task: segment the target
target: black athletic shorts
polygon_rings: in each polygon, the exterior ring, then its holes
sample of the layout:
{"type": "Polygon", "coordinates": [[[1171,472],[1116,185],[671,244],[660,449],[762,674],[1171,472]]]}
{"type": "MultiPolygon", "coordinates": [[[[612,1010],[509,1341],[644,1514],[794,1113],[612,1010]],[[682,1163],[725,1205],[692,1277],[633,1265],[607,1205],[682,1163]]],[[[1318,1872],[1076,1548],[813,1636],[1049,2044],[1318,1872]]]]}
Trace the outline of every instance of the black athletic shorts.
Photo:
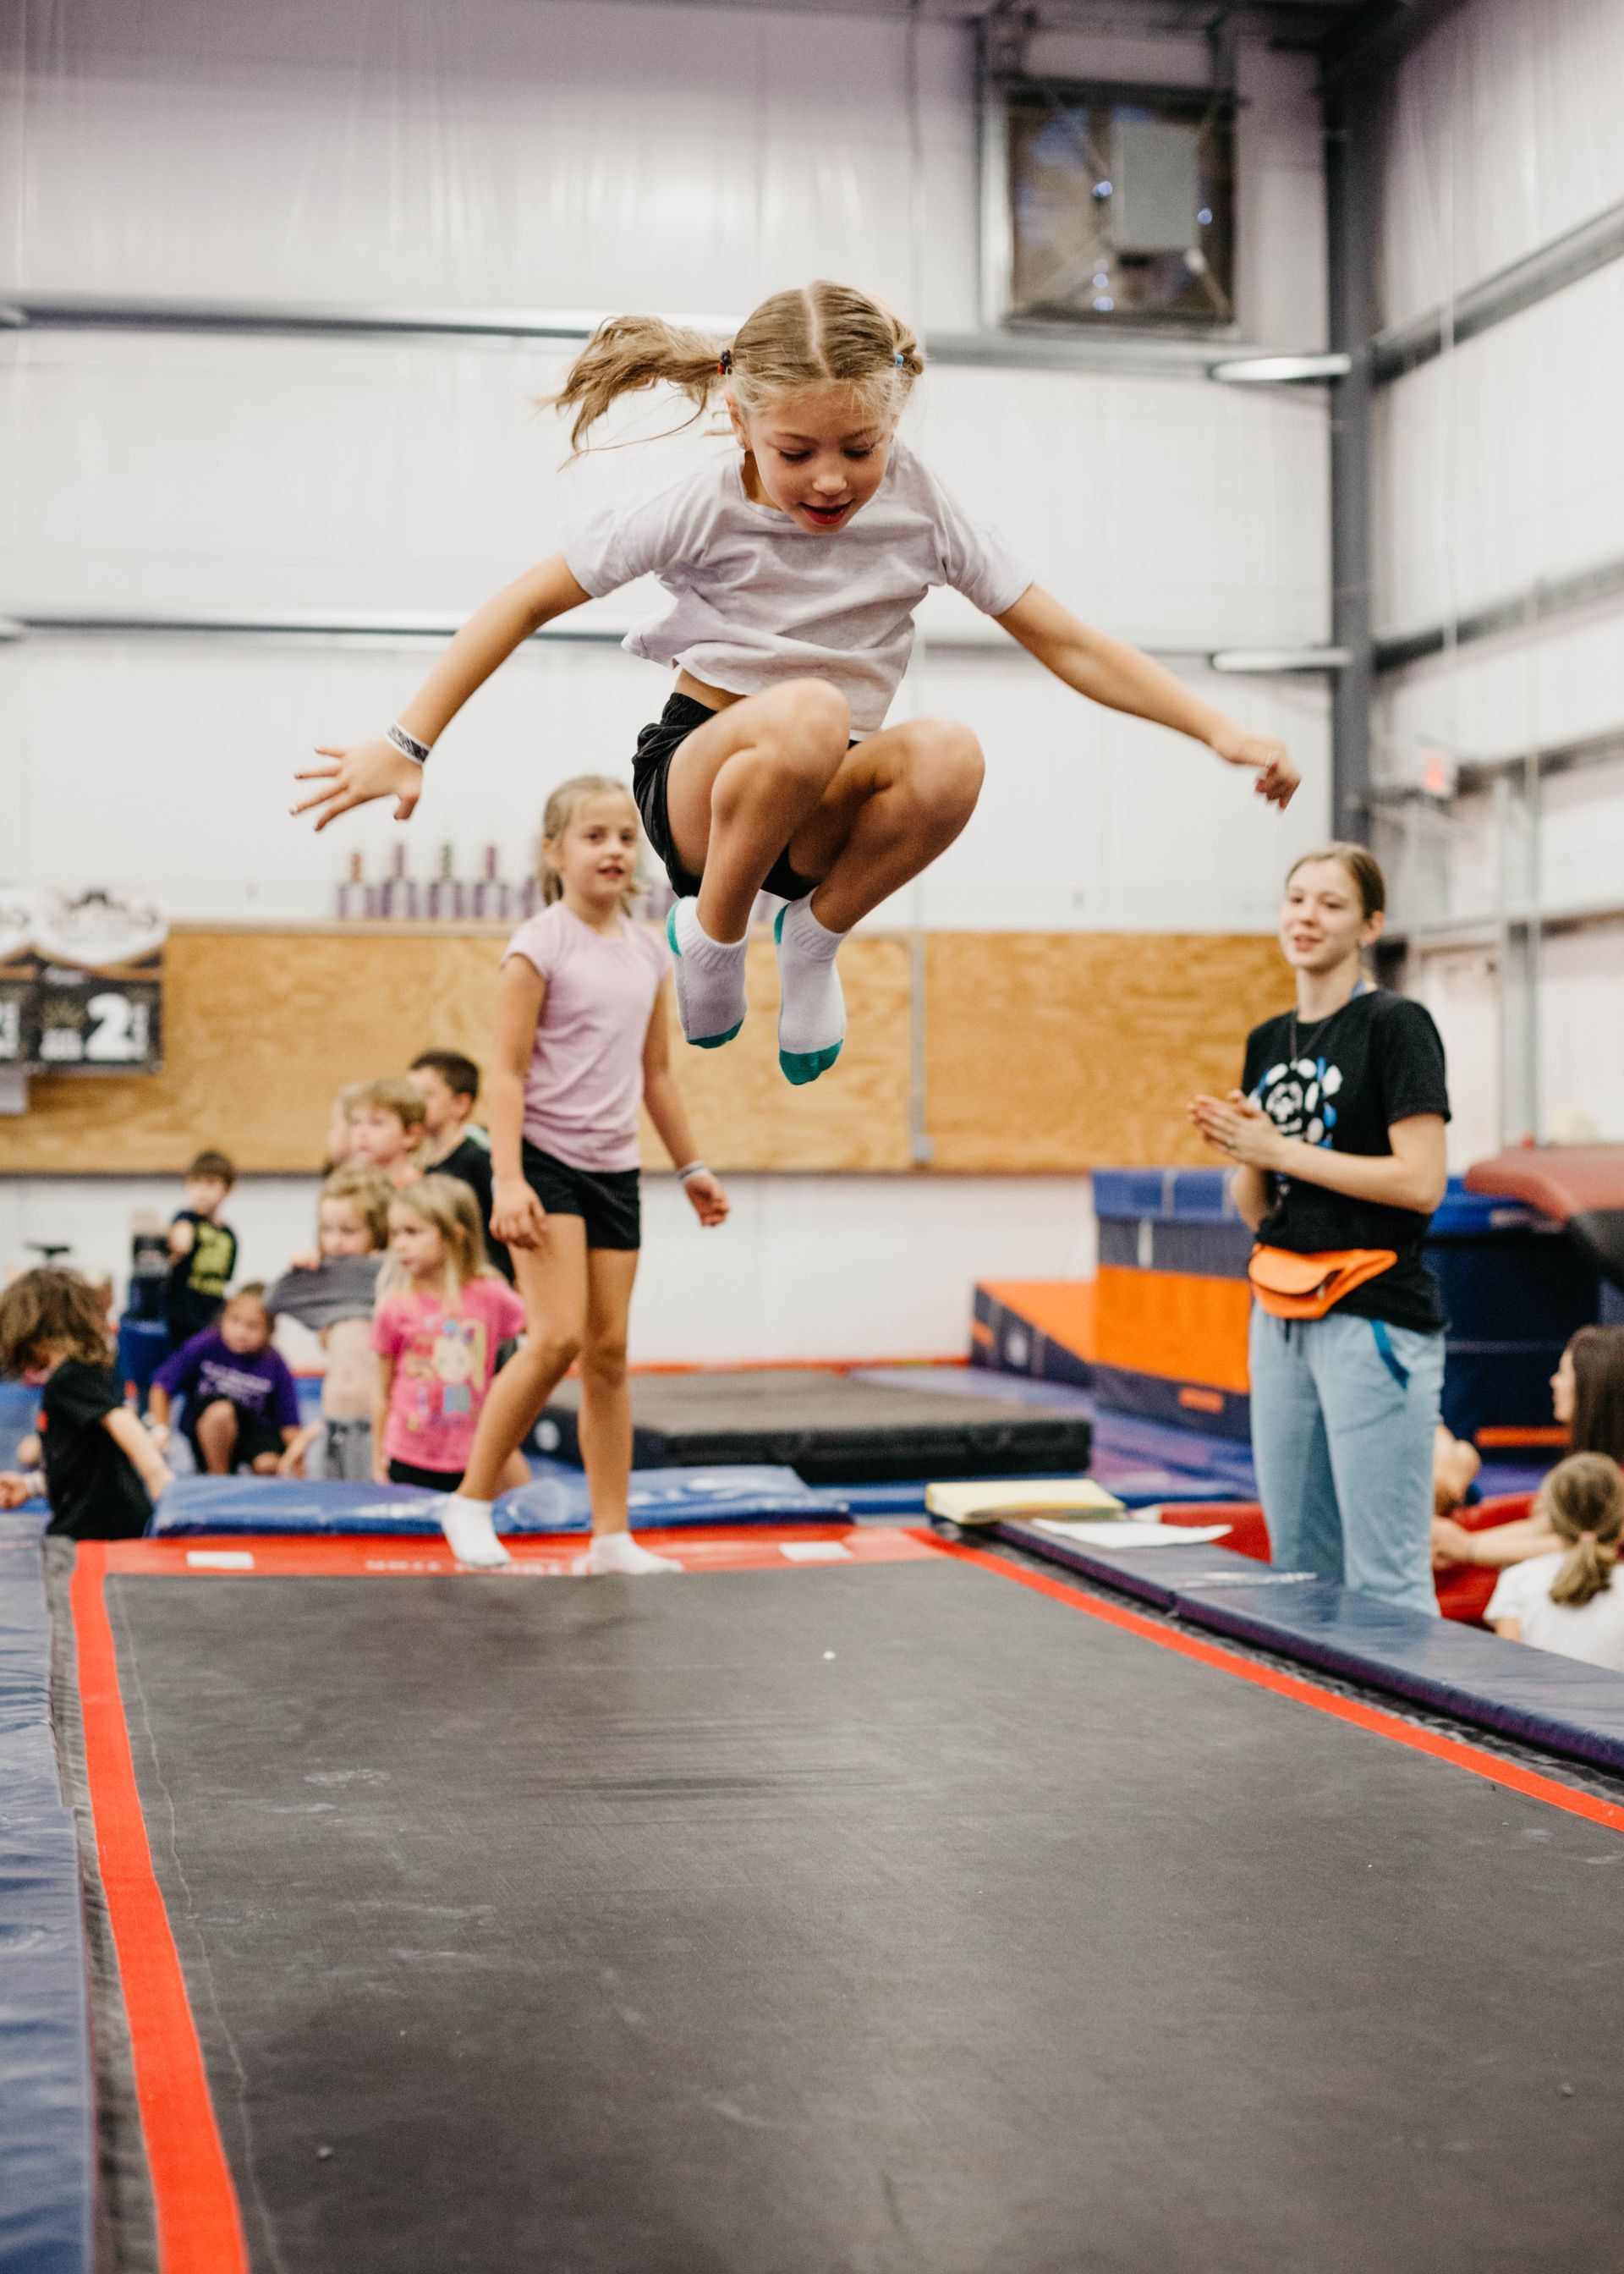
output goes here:
{"type": "Polygon", "coordinates": [[[453,1493],[463,1480],[464,1472],[445,1472],[428,1469],[391,1457],[388,1465],[389,1480],[394,1483],[421,1487],[444,1494],[453,1493]]]}
{"type": "MultiPolygon", "coordinates": [[[[685,867],[673,843],[667,813],[666,786],[670,762],[683,740],[718,713],[691,697],[674,693],[668,700],[659,721],[645,727],[639,734],[634,764],[634,794],[646,833],[679,897],[696,895],[701,879],[685,867]]],[[[763,880],[763,890],[788,900],[802,899],[814,889],[815,881],[799,875],[784,849],[763,880]]],[[[604,1241],[593,1245],[637,1244],[604,1241]]]]}
{"type": "Polygon", "coordinates": [[[640,1172],[635,1169],[614,1171],[589,1171],[562,1162],[524,1140],[521,1149],[523,1177],[549,1214],[582,1216],[588,1248],[635,1252],[640,1246],[640,1172]]]}
{"type": "MultiPolygon", "coordinates": [[[[285,1449],[281,1427],[267,1419],[234,1406],[237,1422],[237,1435],[231,1458],[234,1471],[250,1466],[256,1458],[269,1452],[280,1458],[285,1449]]],[[[196,1435],[196,1418],[188,1411],[183,1431],[192,1450],[199,1473],[207,1473],[207,1463],[196,1435]]]]}

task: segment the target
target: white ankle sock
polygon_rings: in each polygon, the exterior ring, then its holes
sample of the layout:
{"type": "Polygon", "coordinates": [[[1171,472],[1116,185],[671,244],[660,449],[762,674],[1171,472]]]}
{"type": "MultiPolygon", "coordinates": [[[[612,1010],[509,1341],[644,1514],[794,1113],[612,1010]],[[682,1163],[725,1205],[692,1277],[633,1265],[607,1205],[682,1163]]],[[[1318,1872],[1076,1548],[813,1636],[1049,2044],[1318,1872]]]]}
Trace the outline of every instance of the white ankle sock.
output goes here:
{"type": "Polygon", "coordinates": [[[677,959],[675,982],[680,1017],[684,1036],[691,1045],[716,1049],[734,1037],[746,1013],[745,968],[748,938],[732,944],[713,941],[700,924],[695,899],[677,900],[666,915],[666,937],[677,959]]]}
{"type": "Polygon", "coordinates": [[[778,1035],[780,1067],[787,1080],[797,1086],[812,1081],[834,1064],[839,1054],[846,1028],[843,992],[834,958],[846,935],[827,930],[812,912],[809,895],[781,909],[774,926],[780,983],[778,1035]]]}
{"type": "Polygon", "coordinates": [[[577,1559],[575,1567],[577,1573],[597,1575],[615,1573],[634,1575],[678,1572],[680,1567],[670,1559],[660,1557],[642,1547],[626,1530],[595,1535],[589,1553],[577,1559]]]}
{"type": "Polygon", "coordinates": [[[494,1532],[491,1502],[453,1495],[440,1502],[440,1517],[442,1531],[458,1562],[475,1568],[496,1569],[508,1565],[512,1560],[494,1532]]]}

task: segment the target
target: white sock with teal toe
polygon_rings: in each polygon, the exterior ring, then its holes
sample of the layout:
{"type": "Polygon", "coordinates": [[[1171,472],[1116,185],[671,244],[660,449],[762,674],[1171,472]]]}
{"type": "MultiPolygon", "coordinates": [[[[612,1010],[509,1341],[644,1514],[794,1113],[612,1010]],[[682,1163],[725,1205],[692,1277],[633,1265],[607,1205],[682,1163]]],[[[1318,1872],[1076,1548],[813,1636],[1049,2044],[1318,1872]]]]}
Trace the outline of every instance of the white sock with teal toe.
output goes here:
{"type": "Polygon", "coordinates": [[[809,895],[787,905],[776,918],[774,929],[780,981],[779,1063],[786,1078],[796,1086],[810,1082],[832,1065],[840,1053],[846,1028],[843,990],[834,960],[846,934],[827,930],[812,912],[809,895]]]}
{"type": "Polygon", "coordinates": [[[691,1045],[710,1049],[721,1046],[737,1035],[746,1013],[745,967],[748,937],[732,944],[712,940],[700,924],[695,899],[685,898],[675,902],[666,918],[666,937],[676,959],[675,983],[680,1023],[685,1038],[691,1045]]]}

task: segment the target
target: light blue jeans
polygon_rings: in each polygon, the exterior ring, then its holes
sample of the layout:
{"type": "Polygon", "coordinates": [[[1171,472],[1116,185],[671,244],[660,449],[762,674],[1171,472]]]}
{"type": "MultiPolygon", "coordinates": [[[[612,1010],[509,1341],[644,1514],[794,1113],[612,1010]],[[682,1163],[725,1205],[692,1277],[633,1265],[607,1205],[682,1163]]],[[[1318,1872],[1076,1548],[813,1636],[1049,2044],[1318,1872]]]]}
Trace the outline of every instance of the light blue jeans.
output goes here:
{"type": "Polygon", "coordinates": [[[1444,1337],[1332,1312],[1319,1321],[1280,1321],[1254,1304],[1250,1326],[1251,1428],[1254,1462],[1274,1562],[1281,1569],[1307,1570],[1417,1612],[1438,1614],[1430,1556],[1432,1456],[1444,1369],[1444,1337]]]}

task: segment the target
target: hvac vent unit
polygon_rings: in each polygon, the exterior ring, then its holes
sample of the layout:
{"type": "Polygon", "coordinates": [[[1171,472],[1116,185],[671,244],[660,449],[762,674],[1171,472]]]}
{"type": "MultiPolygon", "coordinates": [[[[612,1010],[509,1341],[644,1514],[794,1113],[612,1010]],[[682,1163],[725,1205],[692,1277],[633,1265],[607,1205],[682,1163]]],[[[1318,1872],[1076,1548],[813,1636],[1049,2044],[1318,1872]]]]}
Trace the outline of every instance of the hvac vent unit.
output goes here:
{"type": "Polygon", "coordinates": [[[1010,227],[1006,318],[1107,327],[1152,324],[1183,329],[1222,327],[1233,321],[1233,98],[1202,88],[1151,88],[1005,79],[994,98],[1001,116],[1007,161],[1010,227]]]}

